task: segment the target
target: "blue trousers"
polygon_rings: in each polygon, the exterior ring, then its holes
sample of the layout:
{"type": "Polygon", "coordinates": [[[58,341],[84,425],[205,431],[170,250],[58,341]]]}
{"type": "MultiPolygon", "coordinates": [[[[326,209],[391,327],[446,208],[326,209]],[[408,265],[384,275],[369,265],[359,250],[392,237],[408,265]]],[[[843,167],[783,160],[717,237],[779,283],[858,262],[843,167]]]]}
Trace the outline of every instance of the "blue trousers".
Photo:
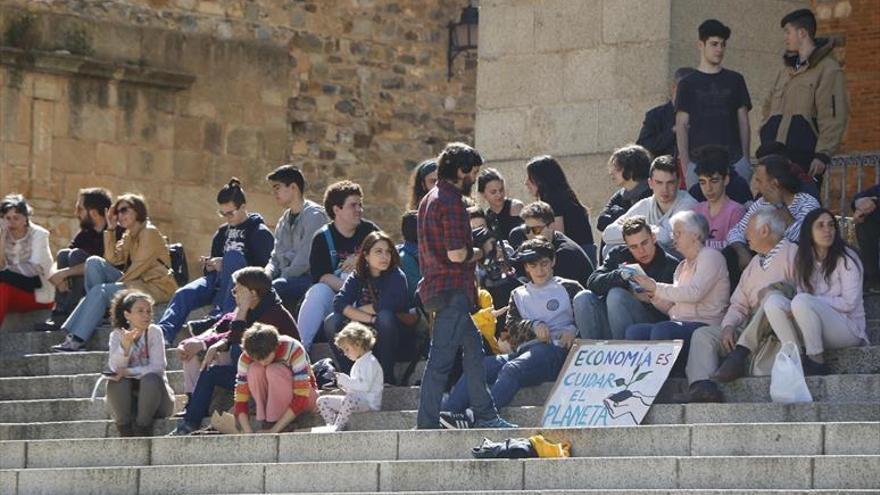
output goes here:
{"type": "Polygon", "coordinates": [[[207,415],[212,400],[215,387],[219,387],[229,390],[234,389],[238,360],[242,352],[239,345],[235,344],[230,347],[230,355],[233,365],[218,365],[210,366],[200,374],[195,387],[187,405],[184,417],[184,422],[193,429],[197,429],[201,424],[202,419],[207,415]]]}
{"type": "MultiPolygon", "coordinates": [[[[497,407],[503,407],[509,404],[521,387],[533,386],[550,381],[555,381],[565,361],[568,350],[549,343],[536,343],[519,355],[511,354],[485,357],[483,363],[486,373],[487,380],[491,385],[491,393],[497,407]]],[[[467,377],[462,376],[451,391],[442,409],[453,412],[463,412],[469,405],[467,377]]]]}
{"type": "Polygon", "coordinates": [[[497,410],[486,383],[486,371],[483,365],[484,354],[481,336],[471,317],[469,300],[463,291],[449,291],[425,303],[427,309],[436,313],[428,358],[421,384],[419,408],[417,418],[417,427],[421,429],[439,429],[439,416],[442,397],[448,376],[452,369],[459,351],[463,353],[462,364],[472,411],[476,420],[494,420],[497,416],[497,410]]]}
{"type": "Polygon", "coordinates": [[[291,277],[280,277],[273,280],[272,285],[276,292],[288,308],[294,308],[304,296],[306,292],[313,284],[311,276],[307,273],[303,275],[291,277]]]}
{"type": "Polygon", "coordinates": [[[77,305],[73,312],[62,325],[63,329],[84,341],[89,339],[104,316],[112,301],[114,295],[125,287],[124,283],[117,282],[124,274],[108,263],[103,257],[91,256],[86,260],[84,276],[86,295],[77,305]]]}
{"type": "Polygon", "coordinates": [[[222,268],[220,272],[212,271],[182,287],[177,290],[166,308],[159,323],[167,343],[173,343],[180,329],[186,321],[190,312],[202,306],[213,304],[211,314],[224,314],[231,311],[236,307],[232,291],[234,284],[232,280],[232,274],[236,271],[247,266],[244,255],[238,251],[230,251],[223,255],[222,268]]]}

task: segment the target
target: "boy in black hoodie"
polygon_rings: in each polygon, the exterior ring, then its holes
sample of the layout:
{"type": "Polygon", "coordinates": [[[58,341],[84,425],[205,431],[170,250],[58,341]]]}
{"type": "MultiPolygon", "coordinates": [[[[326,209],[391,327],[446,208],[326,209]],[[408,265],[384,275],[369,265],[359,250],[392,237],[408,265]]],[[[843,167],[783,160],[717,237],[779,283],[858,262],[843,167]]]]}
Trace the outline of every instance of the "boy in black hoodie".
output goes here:
{"type": "MultiPolygon", "coordinates": [[[[218,214],[226,220],[213,237],[210,256],[201,258],[204,275],[177,290],[167,307],[159,323],[167,344],[172,345],[180,329],[193,309],[210,304],[212,316],[224,314],[236,307],[231,290],[233,285],[232,274],[239,269],[249,266],[266,266],[274,246],[274,236],[259,214],[248,212],[244,192],[238,179],[233,178],[217,194],[218,214]]],[[[197,321],[192,324],[194,331],[207,329],[211,324],[202,325],[197,321]]]]}

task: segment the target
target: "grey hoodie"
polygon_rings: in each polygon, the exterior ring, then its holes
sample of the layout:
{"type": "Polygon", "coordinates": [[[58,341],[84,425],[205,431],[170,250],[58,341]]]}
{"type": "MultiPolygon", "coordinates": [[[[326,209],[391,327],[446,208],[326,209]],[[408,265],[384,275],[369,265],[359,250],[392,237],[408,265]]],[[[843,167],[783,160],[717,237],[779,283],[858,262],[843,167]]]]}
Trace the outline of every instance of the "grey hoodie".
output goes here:
{"type": "Polygon", "coordinates": [[[291,211],[287,208],[279,219],[275,229],[275,244],[267,269],[273,279],[281,277],[286,278],[309,274],[309,259],[313,236],[315,232],[329,221],[323,207],[312,201],[306,199],[304,207],[291,226],[291,211]]]}

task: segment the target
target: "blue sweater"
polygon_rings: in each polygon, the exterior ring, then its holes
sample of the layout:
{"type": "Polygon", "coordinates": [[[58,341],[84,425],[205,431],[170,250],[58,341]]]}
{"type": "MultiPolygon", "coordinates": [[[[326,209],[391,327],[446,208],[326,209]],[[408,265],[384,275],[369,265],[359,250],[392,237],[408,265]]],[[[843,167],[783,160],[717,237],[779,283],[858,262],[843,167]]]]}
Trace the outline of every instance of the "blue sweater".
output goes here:
{"type": "MultiPolygon", "coordinates": [[[[376,298],[373,302],[374,309],[377,313],[383,310],[390,310],[394,312],[403,312],[409,310],[409,302],[406,278],[401,269],[397,268],[385,272],[376,278],[369,278],[376,298]]],[[[341,315],[345,307],[350,305],[356,307],[365,305],[369,291],[367,280],[358,274],[353,274],[345,280],[342,288],[336,295],[333,302],[334,312],[341,315]]]]}

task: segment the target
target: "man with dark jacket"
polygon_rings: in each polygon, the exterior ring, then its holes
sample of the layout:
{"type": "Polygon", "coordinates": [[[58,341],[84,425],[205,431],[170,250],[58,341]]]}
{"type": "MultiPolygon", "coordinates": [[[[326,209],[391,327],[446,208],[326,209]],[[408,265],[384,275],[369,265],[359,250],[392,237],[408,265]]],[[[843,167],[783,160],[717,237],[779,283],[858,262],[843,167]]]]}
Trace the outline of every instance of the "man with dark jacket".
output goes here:
{"type": "Polygon", "coordinates": [[[675,122],[675,96],[679,82],[696,70],[690,67],[681,67],[675,71],[671,91],[671,98],[665,103],[649,110],[646,114],[636,143],[649,151],[653,157],[664,155],[676,156],[676,138],[674,130],[675,122]]]}
{"type": "Polygon", "coordinates": [[[880,293],[880,248],[880,208],[878,208],[878,198],[880,198],[880,183],[856,194],[851,206],[854,212],[853,221],[856,225],[856,234],[859,247],[859,253],[864,271],[863,285],[866,292],[875,293],[880,293]]]}
{"type": "Polygon", "coordinates": [[[560,277],[578,282],[582,285],[586,285],[588,279],[593,272],[594,266],[582,248],[571,239],[552,227],[555,214],[549,204],[540,201],[536,201],[524,207],[520,215],[525,222],[522,228],[527,238],[532,239],[541,236],[548,240],[553,245],[555,252],[555,264],[553,269],[555,274],[560,277]]]}
{"type": "Polygon", "coordinates": [[[779,142],[784,144],[789,158],[799,166],[803,172],[819,181],[829,164],[833,155],[840,149],[848,118],[848,103],[845,77],[839,63],[833,55],[833,43],[827,39],[816,39],[816,18],[809,9],[800,9],[785,15],[780,24],[784,32],[785,46],[784,64],[777,74],[770,93],[763,105],[763,122],[759,132],[761,143],[779,142]]]}
{"type": "MultiPolygon", "coordinates": [[[[244,193],[237,181],[231,182],[218,193],[218,213],[227,221],[215,232],[209,257],[203,257],[204,275],[177,290],[167,307],[159,323],[168,345],[173,344],[177,334],[191,311],[205,305],[212,305],[210,314],[214,316],[229,312],[236,306],[232,291],[232,274],[239,269],[249,266],[264,267],[269,260],[274,246],[274,236],[259,214],[248,212],[244,193]]],[[[211,320],[207,319],[191,323],[195,332],[209,328],[211,320]]]]}
{"type": "Polygon", "coordinates": [[[634,323],[653,323],[667,319],[666,315],[653,306],[650,300],[630,278],[636,268],[627,265],[638,265],[647,276],[665,283],[672,283],[674,273],[679,261],[660,247],[645,217],[637,216],[626,220],[623,225],[623,233],[625,244],[611,249],[602,264],[590,276],[585,289],[574,298],[574,311],[580,338],[624,340],[626,328],[634,323]]]}

